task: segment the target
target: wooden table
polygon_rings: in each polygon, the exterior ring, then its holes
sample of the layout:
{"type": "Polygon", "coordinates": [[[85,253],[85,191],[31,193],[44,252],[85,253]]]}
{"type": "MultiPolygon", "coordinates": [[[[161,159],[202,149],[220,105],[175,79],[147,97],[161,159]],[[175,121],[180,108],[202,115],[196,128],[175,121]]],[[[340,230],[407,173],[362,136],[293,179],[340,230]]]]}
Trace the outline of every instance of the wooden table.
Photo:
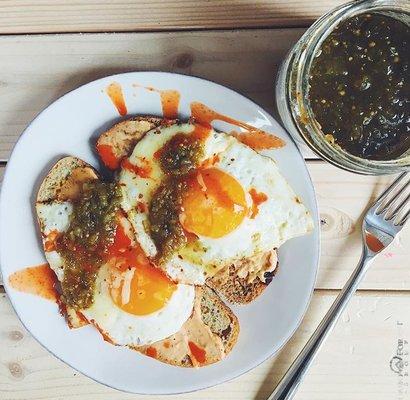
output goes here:
{"type": "MultiPolygon", "coordinates": [[[[40,110],[64,93],[86,82],[109,74],[139,70],[173,71],[200,76],[228,86],[250,97],[273,113],[273,83],[277,67],[287,51],[316,17],[344,1],[336,0],[234,0],[211,1],[173,0],[93,0],[70,2],[62,0],[1,0],[0,8],[0,174],[2,174],[13,146],[24,128],[40,110]]],[[[409,376],[410,324],[410,231],[409,226],[396,244],[378,259],[314,363],[296,398],[302,400],[410,400],[409,376]]],[[[234,381],[197,393],[169,397],[175,399],[265,399],[313,331],[353,269],[360,254],[359,222],[363,210],[389,182],[390,178],[357,176],[337,169],[306,152],[307,163],[315,185],[321,213],[322,245],[320,269],[315,292],[307,314],[296,334],[279,355],[234,381]]],[[[55,358],[39,345],[22,326],[11,307],[4,291],[0,286],[0,400],[22,399],[157,399],[120,393],[96,383],[78,373],[55,358]]]]}

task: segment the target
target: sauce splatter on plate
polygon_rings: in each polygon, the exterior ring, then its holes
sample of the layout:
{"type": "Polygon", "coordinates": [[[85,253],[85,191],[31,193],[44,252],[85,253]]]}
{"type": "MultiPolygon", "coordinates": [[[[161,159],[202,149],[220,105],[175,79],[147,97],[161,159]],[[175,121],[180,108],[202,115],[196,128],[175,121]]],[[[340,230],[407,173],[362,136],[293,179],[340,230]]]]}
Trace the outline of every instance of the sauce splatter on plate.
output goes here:
{"type": "Polygon", "coordinates": [[[58,295],[55,287],[57,280],[56,276],[47,263],[36,266],[25,268],[10,275],[9,279],[9,283],[12,288],[21,292],[27,293],[39,296],[52,301],[57,301],[58,295]]]}
{"type": "Polygon", "coordinates": [[[242,128],[246,130],[245,132],[235,132],[235,137],[243,143],[256,150],[279,148],[283,147],[286,143],[280,138],[243,122],[217,112],[199,102],[191,102],[191,116],[196,122],[205,126],[210,126],[212,121],[217,120],[225,122],[242,128]]]}
{"type": "Polygon", "coordinates": [[[116,82],[112,82],[106,89],[106,92],[109,97],[121,116],[124,116],[128,113],[127,108],[124,97],[122,88],[120,84],[116,82]]]}

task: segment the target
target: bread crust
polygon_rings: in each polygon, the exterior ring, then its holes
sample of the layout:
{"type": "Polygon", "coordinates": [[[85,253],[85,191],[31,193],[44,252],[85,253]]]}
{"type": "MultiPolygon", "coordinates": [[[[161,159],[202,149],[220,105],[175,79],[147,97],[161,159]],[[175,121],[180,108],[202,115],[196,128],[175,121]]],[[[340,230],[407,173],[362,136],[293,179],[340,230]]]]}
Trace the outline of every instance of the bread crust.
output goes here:
{"type": "Polygon", "coordinates": [[[239,336],[240,328],[239,320],[229,307],[219,296],[211,287],[204,286],[203,291],[204,300],[210,300],[221,312],[231,319],[230,328],[231,328],[229,332],[221,332],[224,342],[226,355],[230,352],[235,345],[239,336]]]}

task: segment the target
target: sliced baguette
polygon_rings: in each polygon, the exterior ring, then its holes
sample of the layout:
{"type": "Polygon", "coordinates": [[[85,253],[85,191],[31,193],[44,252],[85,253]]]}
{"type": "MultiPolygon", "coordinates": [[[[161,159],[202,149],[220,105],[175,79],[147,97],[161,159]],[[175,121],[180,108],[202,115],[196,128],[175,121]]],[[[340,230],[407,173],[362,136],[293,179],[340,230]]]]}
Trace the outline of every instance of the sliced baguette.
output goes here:
{"type": "MultiPolygon", "coordinates": [[[[221,294],[231,303],[246,304],[258,297],[272,280],[273,272],[277,266],[277,260],[268,267],[266,263],[272,253],[276,253],[276,249],[262,254],[258,254],[249,259],[241,260],[231,266],[220,275],[207,279],[207,284],[221,294]],[[249,279],[249,276],[238,277],[238,271],[245,268],[253,272],[254,279],[249,279]],[[259,272],[266,271],[266,276],[257,276],[259,272]]],[[[175,123],[176,121],[150,117],[139,116],[122,121],[103,133],[101,135],[97,141],[96,149],[103,144],[111,146],[116,156],[121,159],[130,155],[137,142],[150,130],[165,124],[171,125],[175,123]]]]}
{"type": "Polygon", "coordinates": [[[239,323],[237,318],[230,309],[211,288],[205,286],[196,288],[196,295],[197,301],[194,307],[193,315],[182,327],[181,331],[170,337],[147,346],[136,347],[135,350],[154,358],[162,362],[182,367],[197,367],[211,364],[219,361],[231,351],[237,340],[239,333],[239,323]],[[204,359],[199,360],[195,357],[195,353],[191,347],[193,343],[201,349],[202,345],[197,341],[209,334],[208,349],[209,353],[205,352],[204,359]],[[199,327],[194,332],[190,327],[194,318],[198,319],[193,323],[204,325],[199,327]],[[218,347],[220,347],[221,352],[218,352],[218,347]]]}
{"type": "MultiPolygon", "coordinates": [[[[60,202],[68,200],[74,200],[80,191],[83,183],[98,179],[98,174],[96,170],[88,164],[78,158],[72,157],[65,157],[56,163],[49,172],[41,184],[37,195],[36,204],[37,217],[42,237],[46,258],[49,258],[45,248],[46,244],[46,237],[43,224],[40,217],[40,209],[41,205],[55,201],[60,202]]],[[[59,303],[61,312],[65,317],[70,328],[77,328],[87,324],[83,316],[72,308],[67,306],[60,301],[59,303]]],[[[55,271],[57,276],[60,275],[55,271]]]]}
{"type": "Polygon", "coordinates": [[[100,135],[96,143],[96,150],[105,166],[113,170],[117,169],[120,165],[121,160],[129,154],[130,154],[136,143],[149,131],[161,125],[174,123],[176,121],[150,116],[138,116],[119,122],[100,135]],[[104,152],[104,146],[107,146],[108,152],[104,152]]]}

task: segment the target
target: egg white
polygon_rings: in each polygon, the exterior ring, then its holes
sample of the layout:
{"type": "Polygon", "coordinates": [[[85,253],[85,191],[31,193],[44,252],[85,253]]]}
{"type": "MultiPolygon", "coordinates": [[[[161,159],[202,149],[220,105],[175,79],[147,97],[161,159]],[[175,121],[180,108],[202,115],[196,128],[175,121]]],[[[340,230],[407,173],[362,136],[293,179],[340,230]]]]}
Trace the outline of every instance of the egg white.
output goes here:
{"type": "MultiPolygon", "coordinates": [[[[141,316],[128,313],[117,306],[110,295],[110,265],[104,264],[99,270],[94,291],[94,303],[88,308],[80,311],[88,320],[93,322],[114,343],[118,345],[137,346],[149,344],[165,338],[179,331],[192,312],[194,301],[195,291],[194,286],[179,284],[164,307],[153,313],[141,316]]],[[[68,202],[52,202],[45,204],[38,204],[37,208],[42,232],[45,236],[55,230],[62,232],[66,231],[69,226],[70,216],[73,210],[72,204],[68,202]]],[[[64,278],[64,261],[57,251],[45,252],[45,256],[50,266],[56,274],[59,281],[62,282],[64,278]]]]}
{"type": "MultiPolygon", "coordinates": [[[[281,174],[275,162],[270,158],[261,155],[228,134],[212,130],[204,142],[204,153],[200,163],[218,154],[217,160],[213,166],[231,175],[240,183],[245,192],[248,207],[252,207],[252,199],[249,192],[252,188],[267,196],[267,200],[258,206],[258,214],[253,218],[247,216],[235,230],[220,238],[211,238],[199,234],[194,251],[188,246],[176,252],[168,262],[162,267],[172,279],[181,282],[195,284],[203,284],[207,276],[237,260],[251,257],[255,254],[271,250],[278,247],[291,238],[305,234],[313,229],[313,222],[309,213],[281,174]]],[[[159,128],[149,132],[136,145],[129,159],[131,163],[138,166],[142,162],[148,162],[153,172],[146,179],[126,169],[122,169],[119,175],[119,179],[123,192],[123,200],[122,205],[128,215],[136,233],[138,242],[149,257],[156,257],[158,250],[150,235],[148,207],[155,191],[165,178],[165,174],[161,169],[159,161],[154,155],[173,136],[180,133],[188,135],[194,130],[194,125],[188,123],[159,128]],[[146,203],[145,211],[141,211],[138,207],[140,201],[146,203]]]]}
{"type": "Polygon", "coordinates": [[[179,284],[169,300],[164,307],[157,311],[146,315],[136,315],[126,312],[117,306],[110,295],[110,267],[105,265],[99,270],[94,293],[94,301],[91,307],[81,311],[84,316],[90,321],[94,322],[102,332],[106,334],[112,342],[118,345],[126,345],[132,347],[150,344],[172,335],[180,330],[182,326],[192,313],[195,293],[194,286],[179,284]]]}
{"type": "MultiPolygon", "coordinates": [[[[71,203],[66,201],[64,202],[59,202],[46,203],[38,203],[36,206],[44,244],[46,239],[45,237],[53,231],[64,232],[68,229],[70,222],[70,216],[73,211],[73,207],[71,203]]],[[[50,267],[56,275],[58,280],[62,282],[64,278],[64,270],[63,259],[57,251],[45,251],[45,256],[50,267]]]]}

